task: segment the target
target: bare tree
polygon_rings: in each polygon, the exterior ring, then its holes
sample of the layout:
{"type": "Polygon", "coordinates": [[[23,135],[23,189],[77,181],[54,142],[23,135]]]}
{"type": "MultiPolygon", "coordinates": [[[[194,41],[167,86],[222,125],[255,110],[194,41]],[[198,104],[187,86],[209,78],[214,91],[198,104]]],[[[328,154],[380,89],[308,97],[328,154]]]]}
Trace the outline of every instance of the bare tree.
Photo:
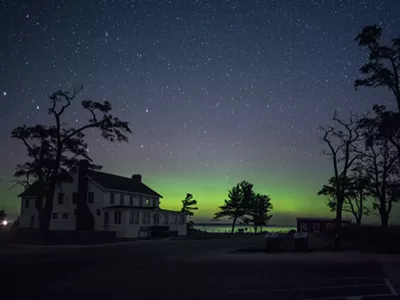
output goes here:
{"type": "Polygon", "coordinates": [[[375,198],[375,202],[372,207],[379,212],[382,226],[387,228],[390,214],[394,206],[394,203],[398,201],[398,195],[397,190],[400,185],[399,177],[398,158],[398,153],[392,144],[387,139],[382,141],[375,141],[375,143],[367,148],[362,157],[366,171],[370,179],[369,193],[375,198]]]}
{"type": "MultiPolygon", "coordinates": [[[[365,174],[363,167],[360,163],[356,163],[356,167],[352,168],[351,172],[345,181],[345,200],[343,204],[342,211],[351,213],[356,221],[356,224],[361,225],[363,216],[365,215],[369,215],[370,211],[366,204],[366,202],[369,196],[368,190],[369,186],[369,180],[365,174]]],[[[317,193],[320,195],[328,196],[328,206],[332,212],[336,212],[337,203],[336,198],[335,178],[333,176],[327,184],[323,186],[321,190],[317,193]]]]}
{"type": "Polygon", "coordinates": [[[336,202],[336,228],[339,238],[342,225],[342,216],[343,206],[346,200],[346,194],[348,175],[354,162],[360,156],[354,152],[354,150],[361,139],[357,118],[354,114],[351,114],[348,121],[344,121],[339,118],[337,113],[335,111],[333,119],[334,126],[327,126],[322,128],[324,133],[323,140],[328,147],[328,150],[323,153],[330,157],[333,165],[334,199],[336,202]]]}

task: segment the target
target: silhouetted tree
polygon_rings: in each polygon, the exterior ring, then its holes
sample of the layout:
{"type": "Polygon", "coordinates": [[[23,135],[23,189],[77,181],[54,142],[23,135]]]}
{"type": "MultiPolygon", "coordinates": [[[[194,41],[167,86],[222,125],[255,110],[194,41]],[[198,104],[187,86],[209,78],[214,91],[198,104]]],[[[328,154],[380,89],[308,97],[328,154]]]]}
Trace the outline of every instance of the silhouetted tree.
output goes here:
{"type": "Polygon", "coordinates": [[[183,201],[182,199],[182,205],[181,212],[184,212],[189,217],[188,221],[187,223],[189,228],[193,228],[194,224],[194,222],[189,218],[191,217],[194,215],[194,211],[198,209],[197,204],[197,200],[193,199],[193,195],[189,193],[185,195],[187,196],[186,197],[183,201]]]}
{"type": "Polygon", "coordinates": [[[247,225],[252,225],[256,234],[257,234],[259,227],[262,232],[262,227],[267,225],[272,216],[269,214],[273,208],[270,197],[266,195],[255,194],[253,197],[246,210],[245,216],[243,218],[243,223],[247,225]]]}
{"type": "MultiPolygon", "coordinates": [[[[347,179],[344,179],[345,191],[345,200],[343,204],[342,211],[351,213],[354,217],[358,225],[362,224],[362,217],[369,214],[369,210],[366,204],[367,199],[369,195],[368,192],[368,188],[370,183],[363,171],[363,166],[358,164],[352,171],[352,172],[347,179]]],[[[332,177],[327,185],[324,185],[317,195],[324,195],[329,197],[328,202],[328,206],[332,212],[336,212],[337,202],[335,198],[336,196],[335,179],[332,177]]]]}
{"type": "Polygon", "coordinates": [[[215,214],[214,219],[218,219],[220,218],[227,217],[232,220],[232,226],[231,233],[234,233],[235,226],[237,221],[245,215],[254,195],[252,189],[253,185],[245,181],[238,184],[231,189],[228,194],[229,199],[225,201],[224,205],[219,207],[220,211],[215,214]]]}
{"type": "Polygon", "coordinates": [[[333,119],[335,126],[327,126],[321,129],[324,131],[323,140],[328,145],[328,151],[323,153],[330,157],[332,161],[334,174],[333,177],[334,196],[333,200],[336,201],[336,230],[338,234],[337,246],[340,246],[340,235],[342,224],[342,217],[343,205],[346,199],[347,178],[353,164],[359,156],[359,155],[353,152],[361,138],[356,116],[352,114],[348,121],[342,121],[335,112],[333,119]]]}
{"type": "MultiPolygon", "coordinates": [[[[92,129],[98,129],[103,138],[112,142],[124,142],[128,141],[126,134],[131,132],[127,122],[122,121],[110,114],[111,105],[107,100],[102,103],[89,100],[81,101],[82,108],[89,114],[88,122],[77,128],[68,125],[63,119],[65,113],[83,87],[76,87],[72,93],[64,91],[58,91],[49,96],[50,104],[48,114],[53,118],[54,124],[50,125],[20,126],[12,130],[12,137],[21,141],[26,148],[29,161],[17,166],[15,176],[19,178],[26,178],[23,182],[25,186],[36,184],[41,193],[36,202],[39,215],[39,226],[42,231],[47,232],[49,227],[51,214],[53,207],[54,190],[57,184],[70,179],[69,172],[72,167],[76,166],[79,159],[85,158],[91,161],[87,150],[87,145],[85,141],[85,131],[92,129]]],[[[89,165],[93,168],[100,168],[95,165],[89,165]]],[[[77,216],[81,214],[77,210],[77,216]]]]}
{"type": "Polygon", "coordinates": [[[399,175],[398,153],[392,144],[390,144],[388,140],[379,140],[381,141],[376,141],[364,151],[363,155],[364,167],[371,183],[369,187],[369,193],[374,197],[376,201],[373,205],[373,208],[378,211],[381,219],[381,223],[383,227],[388,227],[389,217],[394,205],[394,203],[398,201],[398,187],[400,186],[399,175]]]}
{"type": "Polygon", "coordinates": [[[376,25],[371,25],[363,28],[363,29],[355,38],[359,45],[368,49],[369,53],[367,62],[361,66],[360,70],[362,74],[362,78],[355,81],[355,86],[356,88],[364,86],[367,87],[386,87],[392,92],[395,97],[398,109],[400,111],[400,37],[394,38],[391,41],[391,45],[383,45],[381,39],[382,29],[376,25]]]}
{"type": "Polygon", "coordinates": [[[4,210],[0,210],[0,223],[4,221],[6,219],[7,215],[4,210]]]}

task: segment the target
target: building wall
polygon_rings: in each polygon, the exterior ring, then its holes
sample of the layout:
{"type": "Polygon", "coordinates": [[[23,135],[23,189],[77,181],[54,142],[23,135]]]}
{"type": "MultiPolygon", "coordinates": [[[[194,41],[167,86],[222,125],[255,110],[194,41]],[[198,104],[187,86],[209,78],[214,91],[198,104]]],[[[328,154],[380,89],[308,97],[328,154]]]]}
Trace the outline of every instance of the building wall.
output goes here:
{"type": "Polygon", "coordinates": [[[334,228],[336,226],[335,225],[334,221],[324,220],[298,220],[297,223],[297,231],[300,232],[310,232],[308,233],[317,232],[321,232],[325,230],[334,228]]]}
{"type": "MultiPolygon", "coordinates": [[[[94,229],[98,231],[115,231],[118,237],[131,238],[139,238],[141,227],[162,226],[169,226],[170,231],[175,231],[180,236],[187,235],[186,215],[176,212],[161,210],[155,212],[151,210],[141,209],[117,209],[107,210],[109,213],[109,222],[107,226],[104,226],[104,215],[106,210],[103,209],[104,206],[120,205],[120,192],[114,192],[114,203],[110,203],[110,192],[105,192],[95,183],[89,180],[88,185],[88,193],[94,193],[94,199],[92,204],[88,202],[88,206],[94,218],[94,229]],[[130,224],[130,216],[132,210],[139,213],[137,223],[130,224]],[[121,220],[120,224],[115,224],[115,211],[121,211],[121,220]],[[154,214],[159,214],[159,224],[154,224],[154,214]],[[145,214],[149,214],[149,222],[143,223],[145,214]]],[[[73,203],[73,193],[77,193],[78,189],[78,179],[76,174],[72,183],[64,183],[60,186],[56,187],[53,203],[53,211],[50,226],[50,230],[74,230],[76,226],[76,203],[73,203]],[[62,203],[58,204],[58,194],[63,193],[63,199],[62,203]]],[[[34,216],[34,227],[39,228],[37,210],[35,207],[35,198],[30,198],[28,208],[25,207],[25,197],[21,202],[21,207],[20,226],[29,228],[31,225],[31,217],[34,216]]],[[[130,205],[130,195],[133,195],[133,206],[138,206],[142,203],[144,207],[148,206],[150,207],[159,206],[159,198],[135,194],[123,193],[124,197],[124,205],[130,205]],[[150,199],[150,204],[145,201],[150,199]]]]}
{"type": "Polygon", "coordinates": [[[176,231],[179,236],[184,236],[187,234],[186,215],[181,213],[159,210],[155,212],[150,210],[138,209],[109,209],[110,219],[109,225],[103,230],[110,230],[115,231],[118,237],[127,238],[138,238],[146,236],[146,232],[144,230],[153,226],[168,226],[170,231],[176,231]],[[121,218],[122,216],[121,224],[115,224],[115,212],[121,212],[121,218]],[[159,223],[155,225],[154,218],[155,213],[156,214],[160,215],[159,223]],[[135,213],[135,217],[132,219],[134,224],[130,224],[131,217],[131,213],[135,213]],[[164,223],[167,219],[168,224],[164,223]],[[146,214],[148,217],[144,218],[146,214]],[[174,216],[176,216],[176,223],[174,216]],[[138,217],[136,222],[136,216],[138,217]]]}
{"type": "Polygon", "coordinates": [[[97,230],[101,230],[103,229],[104,215],[103,207],[104,203],[104,193],[100,186],[90,180],[89,179],[88,186],[88,193],[93,193],[94,195],[94,199],[93,203],[88,203],[88,206],[94,218],[94,229],[97,230]]]}
{"type": "Polygon", "coordinates": [[[53,210],[50,225],[50,230],[74,230],[75,228],[76,217],[75,214],[76,204],[73,203],[73,193],[77,191],[77,175],[73,175],[73,182],[69,183],[64,183],[57,185],[55,191],[53,201],[53,210]],[[63,198],[62,204],[58,203],[58,194],[62,192],[63,198]]]}
{"type": "Polygon", "coordinates": [[[27,197],[28,198],[21,199],[20,220],[20,227],[27,228],[31,227],[31,217],[33,217],[34,223],[34,228],[38,228],[38,217],[37,219],[38,214],[36,209],[35,206],[35,198],[31,198],[27,197]],[[28,207],[26,207],[26,201],[28,201],[28,207]]]}

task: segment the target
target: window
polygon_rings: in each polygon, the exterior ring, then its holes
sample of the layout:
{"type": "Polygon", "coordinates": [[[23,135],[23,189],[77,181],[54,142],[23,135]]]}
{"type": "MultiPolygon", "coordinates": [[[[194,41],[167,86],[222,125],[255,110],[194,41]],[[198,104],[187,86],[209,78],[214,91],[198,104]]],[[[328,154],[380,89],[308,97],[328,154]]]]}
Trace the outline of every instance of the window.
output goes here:
{"type": "Polygon", "coordinates": [[[27,199],[24,199],[25,204],[25,208],[29,208],[30,203],[30,199],[29,198],[25,198],[27,199]]]}
{"type": "Polygon", "coordinates": [[[150,200],[148,199],[145,200],[145,205],[148,206],[150,205],[150,200]]]}
{"type": "Polygon", "coordinates": [[[52,213],[52,219],[58,219],[58,214],[56,213],[52,213]]]}
{"type": "Polygon", "coordinates": [[[139,206],[142,207],[143,205],[143,199],[140,195],[139,204],[139,206]]]}
{"type": "Polygon", "coordinates": [[[300,226],[300,232],[307,232],[307,223],[301,223],[300,226]]]}
{"type": "Polygon", "coordinates": [[[143,212],[142,215],[142,224],[145,225],[150,225],[150,212],[143,212]]]}
{"type": "Polygon", "coordinates": [[[63,204],[64,202],[64,193],[58,193],[58,202],[57,200],[58,204],[63,204]]]}
{"type": "Polygon", "coordinates": [[[120,196],[120,205],[124,205],[124,196],[122,193],[120,196]]]}
{"type": "Polygon", "coordinates": [[[179,224],[181,225],[185,224],[185,215],[181,214],[180,216],[179,214],[179,224]]]}
{"type": "Polygon", "coordinates": [[[108,225],[109,221],[109,212],[107,211],[105,212],[104,213],[104,225],[108,225]]]}
{"type": "Polygon", "coordinates": [[[329,222],[327,223],[326,224],[326,228],[328,229],[332,229],[333,228],[333,224],[329,222]]]}
{"type": "Polygon", "coordinates": [[[94,203],[94,192],[89,192],[88,195],[88,203],[90,203],[90,204],[94,203]]]}
{"type": "Polygon", "coordinates": [[[114,193],[110,193],[110,203],[112,206],[115,202],[115,194],[114,193]]]}
{"type": "Polygon", "coordinates": [[[129,198],[129,205],[132,206],[133,206],[133,195],[130,195],[129,198]]]}
{"type": "Polygon", "coordinates": [[[75,204],[77,203],[78,195],[75,191],[72,195],[72,203],[75,204]]]}
{"type": "Polygon", "coordinates": [[[39,198],[35,198],[35,207],[36,209],[41,208],[42,208],[42,200],[39,198]]]}
{"type": "Polygon", "coordinates": [[[176,214],[172,214],[171,223],[172,224],[177,224],[177,215],[176,214]]]}
{"type": "Polygon", "coordinates": [[[68,213],[63,213],[62,215],[62,219],[68,219],[68,213]]]}
{"type": "Polygon", "coordinates": [[[77,211],[78,210],[74,209],[74,215],[76,216],[77,211]]]}
{"type": "Polygon", "coordinates": [[[139,224],[140,213],[138,212],[133,212],[134,214],[134,223],[135,225],[139,224]]]}
{"type": "Polygon", "coordinates": [[[163,216],[163,224],[168,225],[169,222],[168,213],[165,213],[163,216]]]}
{"type": "Polygon", "coordinates": [[[313,223],[313,232],[318,233],[320,232],[320,223],[313,223]]]}
{"type": "Polygon", "coordinates": [[[121,224],[122,215],[121,211],[118,211],[114,212],[114,224],[121,224]]]}
{"type": "Polygon", "coordinates": [[[135,224],[135,225],[139,224],[139,212],[131,211],[130,213],[129,224],[135,224]]]}
{"type": "Polygon", "coordinates": [[[96,215],[99,216],[101,215],[101,213],[100,209],[97,209],[96,211],[96,215]]]}

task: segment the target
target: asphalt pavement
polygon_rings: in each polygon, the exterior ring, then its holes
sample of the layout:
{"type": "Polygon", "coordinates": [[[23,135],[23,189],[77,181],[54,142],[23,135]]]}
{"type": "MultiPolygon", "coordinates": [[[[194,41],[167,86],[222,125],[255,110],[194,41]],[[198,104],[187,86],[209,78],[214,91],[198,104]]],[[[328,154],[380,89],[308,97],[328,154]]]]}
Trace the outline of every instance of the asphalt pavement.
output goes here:
{"type": "Polygon", "coordinates": [[[300,254],[226,254],[233,249],[258,242],[254,239],[233,239],[229,240],[183,241],[148,241],[103,247],[81,248],[56,248],[39,251],[39,248],[28,251],[22,248],[0,253],[2,293],[15,299],[29,298],[52,299],[66,299],[87,297],[99,299],[199,299],[337,299],[397,299],[397,291],[379,263],[370,258],[358,259],[357,254],[347,255],[340,255],[325,253],[325,257],[314,253],[300,254]]]}

